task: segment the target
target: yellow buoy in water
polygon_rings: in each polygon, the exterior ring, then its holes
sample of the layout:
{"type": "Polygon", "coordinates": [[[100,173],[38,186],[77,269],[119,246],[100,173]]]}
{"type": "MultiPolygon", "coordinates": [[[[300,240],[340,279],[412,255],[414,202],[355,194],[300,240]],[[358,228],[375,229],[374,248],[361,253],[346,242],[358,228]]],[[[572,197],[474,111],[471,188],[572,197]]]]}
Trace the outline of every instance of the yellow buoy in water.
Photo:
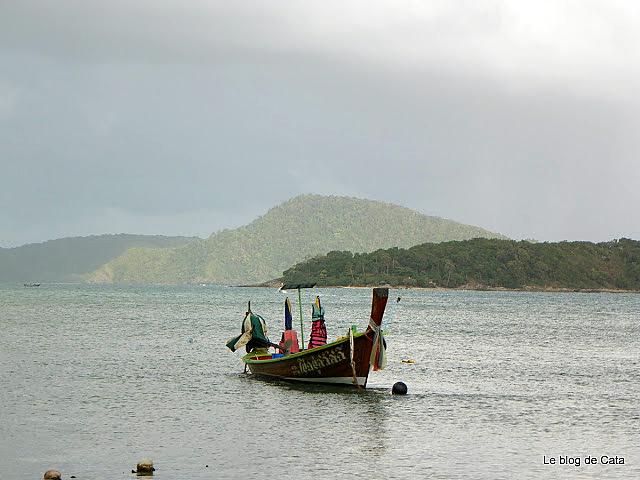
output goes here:
{"type": "Polygon", "coordinates": [[[139,476],[151,476],[155,470],[153,465],[153,461],[149,459],[144,459],[139,461],[137,465],[136,470],[132,470],[132,473],[136,473],[139,476]]]}
{"type": "Polygon", "coordinates": [[[417,362],[413,359],[402,359],[401,362],[403,363],[410,364],[414,364],[417,362]]]}

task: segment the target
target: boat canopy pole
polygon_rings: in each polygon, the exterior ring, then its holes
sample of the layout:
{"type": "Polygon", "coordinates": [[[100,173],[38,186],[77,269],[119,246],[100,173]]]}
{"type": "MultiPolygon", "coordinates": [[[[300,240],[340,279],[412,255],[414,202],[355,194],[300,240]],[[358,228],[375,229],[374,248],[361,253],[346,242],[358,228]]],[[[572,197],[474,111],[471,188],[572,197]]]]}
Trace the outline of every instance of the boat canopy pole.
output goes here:
{"type": "Polygon", "coordinates": [[[301,293],[301,289],[306,289],[315,287],[316,283],[307,283],[305,284],[283,284],[280,288],[281,291],[285,290],[296,289],[298,290],[298,295],[300,318],[300,324],[301,328],[300,329],[302,344],[300,350],[304,350],[304,332],[303,319],[302,308],[301,293]]]}
{"type": "Polygon", "coordinates": [[[302,310],[301,293],[301,288],[299,287],[298,286],[299,307],[300,315],[301,335],[301,350],[304,350],[304,335],[303,316],[302,310]]]}

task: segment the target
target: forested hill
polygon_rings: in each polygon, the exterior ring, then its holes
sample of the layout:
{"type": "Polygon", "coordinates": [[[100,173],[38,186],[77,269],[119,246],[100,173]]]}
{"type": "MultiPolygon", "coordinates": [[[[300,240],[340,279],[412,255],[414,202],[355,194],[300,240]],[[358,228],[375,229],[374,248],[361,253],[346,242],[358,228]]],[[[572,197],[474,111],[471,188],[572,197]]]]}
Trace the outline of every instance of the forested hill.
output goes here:
{"type": "Polygon", "coordinates": [[[404,207],[375,201],[346,197],[311,195],[302,195],[294,198],[270,210],[263,216],[243,227],[216,233],[206,240],[193,243],[180,248],[153,250],[142,248],[131,249],[117,259],[103,266],[90,277],[95,282],[146,283],[183,283],[202,282],[228,284],[244,284],[264,281],[280,276],[283,270],[302,260],[334,250],[348,250],[362,253],[393,246],[408,247],[427,241],[431,242],[500,236],[484,229],[422,214],[404,207]]]}
{"type": "Polygon", "coordinates": [[[170,247],[184,245],[194,240],[194,238],[145,235],[115,234],[64,238],[12,248],[0,248],[0,282],[26,282],[79,281],[83,280],[85,275],[107,262],[117,257],[129,248],[134,247],[170,247]]]}
{"type": "Polygon", "coordinates": [[[577,242],[539,243],[493,239],[474,239],[466,241],[454,241],[437,244],[427,243],[407,249],[392,248],[367,254],[354,254],[343,251],[335,251],[296,265],[284,272],[284,283],[316,282],[320,285],[347,286],[388,284],[394,286],[466,288],[553,289],[609,289],[640,290],[640,241],[622,239],[604,243],[577,242]]]}

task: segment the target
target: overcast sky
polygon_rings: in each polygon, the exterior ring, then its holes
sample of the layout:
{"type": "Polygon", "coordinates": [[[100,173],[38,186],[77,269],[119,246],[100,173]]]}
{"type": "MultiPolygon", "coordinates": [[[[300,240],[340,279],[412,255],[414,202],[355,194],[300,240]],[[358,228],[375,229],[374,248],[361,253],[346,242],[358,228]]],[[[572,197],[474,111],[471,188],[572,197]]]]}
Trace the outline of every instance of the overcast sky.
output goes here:
{"type": "Polygon", "coordinates": [[[66,236],[124,232],[207,236],[217,230],[246,223],[276,204],[300,193],[342,194],[393,202],[426,213],[476,225],[516,238],[605,240],[622,236],[640,239],[640,10],[638,2],[586,1],[303,1],[85,0],[5,0],[0,3],[0,246],[12,246],[66,236]]]}

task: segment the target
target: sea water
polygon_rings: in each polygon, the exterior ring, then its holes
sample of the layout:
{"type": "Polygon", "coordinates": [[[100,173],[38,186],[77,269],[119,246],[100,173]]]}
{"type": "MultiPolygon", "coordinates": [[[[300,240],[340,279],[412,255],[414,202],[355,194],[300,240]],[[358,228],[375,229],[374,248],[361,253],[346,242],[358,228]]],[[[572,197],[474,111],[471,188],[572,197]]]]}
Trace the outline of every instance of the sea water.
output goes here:
{"type": "MultiPolygon", "coordinates": [[[[233,354],[223,346],[228,337],[238,335],[248,299],[253,311],[267,319],[271,339],[279,339],[283,324],[283,293],[276,290],[211,286],[131,286],[43,285],[38,288],[0,285],[0,479],[39,479],[49,467],[61,470],[65,479],[128,479],[139,458],[152,458],[158,479],[269,478],[466,478],[473,479],[581,478],[640,479],[640,294],[605,294],[391,290],[383,325],[387,339],[388,369],[370,374],[367,391],[259,381],[244,373],[239,353],[233,354]],[[392,384],[403,380],[410,390],[407,396],[390,395],[392,384]]],[[[352,323],[364,329],[370,316],[371,289],[320,289],[303,292],[304,324],[309,336],[311,303],[317,293],[322,297],[330,339],[346,334],[352,323]]],[[[297,292],[291,293],[298,331],[297,292]]]]}

